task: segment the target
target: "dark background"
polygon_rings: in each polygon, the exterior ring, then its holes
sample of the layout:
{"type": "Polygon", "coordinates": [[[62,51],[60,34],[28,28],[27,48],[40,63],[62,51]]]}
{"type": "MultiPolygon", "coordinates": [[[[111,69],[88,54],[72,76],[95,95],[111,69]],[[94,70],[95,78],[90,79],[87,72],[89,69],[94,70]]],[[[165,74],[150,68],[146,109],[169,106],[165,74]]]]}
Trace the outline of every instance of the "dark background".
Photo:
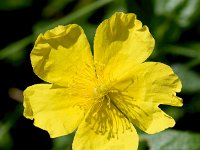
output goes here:
{"type": "MultiPolygon", "coordinates": [[[[47,132],[33,126],[33,121],[26,119],[22,116],[23,110],[22,103],[23,99],[22,92],[27,86],[42,82],[33,72],[32,69],[29,56],[35,39],[39,33],[60,24],[77,23],[83,27],[91,44],[92,43],[96,27],[102,20],[109,17],[116,11],[132,12],[137,14],[139,20],[149,27],[152,34],[156,41],[156,46],[154,52],[148,60],[162,62],[171,66],[181,79],[183,84],[182,92],[177,95],[184,99],[184,105],[182,108],[162,107],[166,112],[174,117],[177,122],[173,129],[181,131],[187,131],[195,133],[200,133],[200,127],[199,119],[200,113],[200,74],[199,70],[200,64],[200,8],[200,0],[195,0],[191,1],[185,0],[180,1],[172,0],[167,1],[163,0],[138,0],[134,1],[126,0],[106,0],[102,1],[88,0],[0,0],[0,17],[1,21],[0,26],[0,108],[0,149],[4,150],[11,149],[61,149],[64,147],[70,150],[73,135],[66,137],[66,141],[60,140],[50,139],[47,132]]],[[[148,149],[145,145],[144,149],[148,149]]]]}

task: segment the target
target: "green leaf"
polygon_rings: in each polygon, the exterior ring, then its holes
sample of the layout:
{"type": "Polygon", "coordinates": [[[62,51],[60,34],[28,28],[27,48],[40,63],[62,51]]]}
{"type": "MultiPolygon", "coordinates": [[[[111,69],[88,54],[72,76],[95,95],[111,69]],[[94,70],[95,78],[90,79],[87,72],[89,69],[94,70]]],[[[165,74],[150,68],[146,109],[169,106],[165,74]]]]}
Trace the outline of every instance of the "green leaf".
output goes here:
{"type": "Polygon", "coordinates": [[[196,57],[200,58],[200,47],[196,42],[196,44],[192,45],[194,44],[181,45],[183,46],[175,45],[167,45],[163,48],[162,49],[164,52],[173,54],[174,55],[180,55],[185,57],[194,58],[198,58],[196,57]],[[197,47],[198,45],[199,47],[197,47]]]}
{"type": "Polygon", "coordinates": [[[6,150],[11,149],[13,143],[10,133],[8,131],[10,127],[10,125],[6,123],[7,124],[2,124],[0,121],[0,149],[2,150],[6,150]]]}
{"type": "Polygon", "coordinates": [[[172,130],[168,130],[152,135],[143,134],[139,137],[141,137],[141,140],[147,141],[148,145],[149,145],[150,149],[155,150],[199,150],[200,148],[200,134],[189,132],[180,131],[172,130]]]}
{"type": "Polygon", "coordinates": [[[16,64],[16,62],[20,62],[22,58],[23,57],[25,52],[24,50],[26,46],[32,42],[32,36],[29,36],[25,38],[13,43],[9,45],[5,48],[0,51],[0,60],[6,59],[7,60],[10,62],[13,62],[11,63],[16,64]]]}
{"type": "Polygon", "coordinates": [[[43,10],[42,15],[43,13],[43,16],[47,17],[51,17],[55,14],[59,12],[63,9],[64,9],[65,6],[69,3],[73,1],[74,0],[50,0],[48,4],[43,10]]]}
{"type": "Polygon", "coordinates": [[[87,22],[84,22],[80,23],[80,24],[84,31],[86,35],[91,46],[92,49],[93,46],[93,42],[95,33],[97,26],[98,25],[91,24],[87,22]]]}
{"type": "Polygon", "coordinates": [[[148,146],[146,141],[142,140],[139,141],[138,150],[148,150],[148,146]]]}
{"type": "Polygon", "coordinates": [[[71,150],[72,142],[74,137],[74,133],[64,136],[53,139],[53,146],[52,150],[71,150]]]}
{"type": "Polygon", "coordinates": [[[185,66],[181,64],[174,64],[172,67],[177,75],[179,76],[182,82],[183,88],[183,92],[189,92],[187,93],[195,92],[199,92],[200,90],[200,78],[199,74],[198,74],[194,71],[189,69],[185,66]]]}
{"type": "Polygon", "coordinates": [[[185,4],[183,8],[182,10],[181,8],[181,10],[178,17],[177,16],[177,21],[180,26],[182,27],[186,27],[190,26],[193,22],[194,21],[197,19],[199,19],[200,10],[199,12],[200,5],[200,1],[198,0],[193,0],[191,1],[185,0],[185,4]]]}
{"type": "Polygon", "coordinates": [[[198,20],[200,12],[199,7],[200,9],[200,1],[198,0],[189,0],[191,1],[185,0],[154,0],[154,10],[156,15],[160,16],[164,16],[168,18],[169,20],[173,20],[176,23],[181,27],[188,27],[196,20],[198,20]]]}
{"type": "Polygon", "coordinates": [[[106,12],[104,16],[104,19],[106,19],[110,17],[116,12],[122,11],[123,12],[127,12],[127,10],[125,0],[117,0],[113,1],[112,5],[108,5],[106,8],[106,12]]]}
{"type": "Polygon", "coordinates": [[[68,24],[72,22],[77,19],[78,19],[91,12],[113,1],[114,0],[105,0],[103,1],[96,1],[78,10],[73,12],[54,22],[50,23],[44,27],[39,27],[35,28],[37,29],[34,33],[34,34],[27,37],[11,44],[12,45],[9,45],[0,51],[0,60],[5,59],[12,60],[9,62],[13,62],[14,63],[20,59],[22,55],[16,55],[19,54],[21,50],[25,50],[23,49],[32,42],[35,36],[36,36],[40,33],[42,33],[46,31],[59,25],[63,25],[68,24]]]}
{"type": "Polygon", "coordinates": [[[27,7],[31,5],[32,4],[32,0],[0,0],[0,10],[4,10],[19,9],[25,7],[27,7]]]}
{"type": "Polygon", "coordinates": [[[104,0],[102,1],[96,1],[90,4],[89,4],[82,8],[73,12],[54,22],[53,22],[44,28],[43,28],[39,31],[36,32],[37,34],[43,32],[47,31],[47,30],[55,27],[59,25],[63,25],[68,24],[79,18],[83,17],[86,14],[90,13],[95,10],[113,1],[114,0],[104,0]]]}
{"type": "Polygon", "coordinates": [[[5,118],[2,119],[2,122],[0,122],[0,150],[7,150],[11,149],[13,143],[12,138],[9,131],[10,129],[16,122],[19,117],[23,115],[22,114],[23,107],[20,103],[15,109],[13,112],[9,113],[6,114],[5,118]],[[2,123],[3,122],[5,123],[2,123]]]}
{"type": "Polygon", "coordinates": [[[197,94],[193,97],[195,98],[191,98],[185,107],[185,111],[190,113],[191,114],[200,113],[200,94],[197,94]]]}

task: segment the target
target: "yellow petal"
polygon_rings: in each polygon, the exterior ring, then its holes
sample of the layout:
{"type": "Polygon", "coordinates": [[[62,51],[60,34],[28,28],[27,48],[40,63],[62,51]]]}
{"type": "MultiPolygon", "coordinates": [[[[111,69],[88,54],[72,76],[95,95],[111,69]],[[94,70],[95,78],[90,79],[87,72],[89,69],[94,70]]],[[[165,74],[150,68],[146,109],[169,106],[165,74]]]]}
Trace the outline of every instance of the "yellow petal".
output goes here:
{"type": "Polygon", "coordinates": [[[73,79],[74,74],[81,70],[85,65],[93,65],[92,55],[91,53],[89,44],[83,30],[80,26],[73,24],[65,26],[59,26],[51,30],[48,30],[43,36],[41,33],[37,39],[34,47],[31,53],[31,60],[34,72],[42,79],[45,81],[66,87],[67,87],[68,83],[73,79]]]}
{"type": "Polygon", "coordinates": [[[115,85],[117,89],[124,90],[126,90],[126,94],[134,98],[134,100],[139,101],[154,102],[152,103],[165,104],[175,106],[182,106],[182,99],[176,96],[176,92],[180,92],[181,88],[182,87],[181,82],[177,76],[170,67],[164,64],[156,62],[147,62],[139,65],[128,72],[119,82],[115,85]]]}
{"type": "Polygon", "coordinates": [[[126,75],[125,75],[123,79],[115,85],[115,88],[122,92],[121,96],[116,93],[111,94],[112,99],[115,99],[116,104],[128,117],[132,122],[148,133],[155,133],[163,130],[169,127],[173,127],[175,123],[174,120],[159,109],[159,104],[165,104],[175,106],[182,106],[182,99],[176,96],[176,92],[179,92],[181,89],[181,83],[177,76],[174,73],[170,67],[160,63],[148,62],[139,65],[133,69],[126,75]]]}
{"type": "Polygon", "coordinates": [[[131,100],[129,99],[118,99],[115,97],[111,97],[116,100],[115,101],[116,106],[120,109],[133,124],[137,126],[144,131],[150,134],[156,133],[164,130],[167,128],[172,127],[176,124],[175,123],[174,119],[163,112],[158,106],[158,104],[146,102],[129,101],[131,100]]]}
{"type": "Polygon", "coordinates": [[[73,143],[73,149],[76,150],[131,150],[136,150],[138,146],[138,136],[134,128],[126,118],[122,115],[120,111],[116,109],[113,105],[109,105],[111,107],[105,106],[105,102],[100,109],[99,111],[97,106],[95,106],[88,114],[88,115],[85,122],[85,119],[78,128],[73,143]],[[97,112],[97,114],[94,113],[97,112]]]}
{"type": "Polygon", "coordinates": [[[87,123],[83,122],[78,129],[77,134],[76,132],[75,137],[73,143],[73,149],[76,150],[137,150],[138,144],[138,136],[134,128],[132,131],[128,130],[114,138],[109,139],[107,138],[107,134],[99,134],[95,133],[92,129],[88,127],[87,123]]]}
{"type": "MultiPolygon", "coordinates": [[[[94,41],[94,59],[97,65],[104,66],[104,76],[108,75],[112,77],[117,77],[122,75],[131,68],[147,59],[152,52],[154,45],[154,40],[149,31],[147,26],[142,26],[142,23],[136,19],[136,14],[125,14],[121,12],[116,13],[110,18],[102,22],[97,29],[94,41]]],[[[97,73],[101,72],[102,69],[98,70],[99,67],[97,67],[97,73]]]]}
{"type": "Polygon", "coordinates": [[[68,96],[66,88],[55,87],[50,84],[37,84],[27,88],[24,92],[24,105],[25,109],[24,112],[24,116],[30,119],[34,119],[34,125],[49,132],[50,136],[52,137],[56,137],[68,134],[74,131],[78,126],[82,120],[84,116],[84,112],[75,104],[80,102],[78,102],[78,100],[68,96]]]}

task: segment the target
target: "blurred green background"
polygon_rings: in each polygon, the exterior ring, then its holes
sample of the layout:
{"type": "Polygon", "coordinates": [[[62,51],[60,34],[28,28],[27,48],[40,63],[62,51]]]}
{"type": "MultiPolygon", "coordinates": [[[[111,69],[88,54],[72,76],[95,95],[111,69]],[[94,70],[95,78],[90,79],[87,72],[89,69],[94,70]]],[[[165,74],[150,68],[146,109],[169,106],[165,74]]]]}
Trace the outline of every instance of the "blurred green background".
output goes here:
{"type": "Polygon", "coordinates": [[[22,92],[27,86],[42,82],[33,72],[32,69],[29,56],[35,40],[39,33],[43,32],[58,25],[63,25],[71,23],[76,23],[82,26],[86,34],[91,45],[92,45],[96,28],[101,21],[109,17],[116,11],[130,12],[137,13],[138,19],[150,28],[150,30],[156,41],[156,46],[154,52],[148,60],[162,62],[171,66],[181,79],[183,85],[182,92],[177,94],[184,99],[184,106],[180,108],[165,106],[161,108],[174,117],[177,123],[175,127],[160,133],[153,135],[148,135],[140,131],[140,141],[139,150],[200,150],[200,71],[200,4],[200,0],[0,0],[0,66],[1,70],[0,77],[0,150],[20,149],[21,150],[39,149],[48,150],[70,150],[74,134],[54,139],[50,139],[47,132],[33,126],[33,122],[22,117],[23,110],[22,103],[23,99],[22,92]]]}

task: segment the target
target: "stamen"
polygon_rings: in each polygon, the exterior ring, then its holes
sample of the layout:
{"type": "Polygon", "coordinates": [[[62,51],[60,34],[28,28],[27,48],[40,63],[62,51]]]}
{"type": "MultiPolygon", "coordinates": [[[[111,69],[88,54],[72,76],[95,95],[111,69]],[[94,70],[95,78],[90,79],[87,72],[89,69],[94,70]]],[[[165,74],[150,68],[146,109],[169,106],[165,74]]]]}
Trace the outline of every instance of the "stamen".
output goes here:
{"type": "Polygon", "coordinates": [[[96,70],[95,73],[93,67],[86,63],[85,67],[74,76],[74,79],[70,87],[71,91],[71,95],[74,96],[79,97],[81,102],[74,105],[79,106],[84,109],[88,112],[86,116],[85,120],[94,131],[98,134],[107,134],[108,138],[118,137],[119,133],[123,133],[127,130],[131,130],[131,124],[128,117],[126,116],[125,112],[121,111],[116,105],[121,104],[120,100],[125,102],[125,100],[130,103],[122,104],[122,110],[131,110],[129,107],[126,109],[126,105],[130,105],[132,101],[134,101],[133,97],[128,96],[127,89],[132,85],[133,81],[126,87],[122,90],[112,88],[114,84],[113,76],[109,75],[108,76],[109,79],[105,80],[103,70],[104,72],[104,65],[100,64],[95,64],[96,70]],[[120,99],[115,99],[115,96],[119,98],[120,99]]]}
{"type": "Polygon", "coordinates": [[[112,105],[110,103],[111,101],[109,96],[107,95],[106,94],[107,101],[108,99],[107,105],[110,109],[110,105],[112,105]]]}
{"type": "MultiPolygon", "coordinates": [[[[116,108],[117,106],[118,108],[126,117],[127,118],[131,121],[130,122],[134,123],[134,122],[136,123],[143,118],[146,118],[148,115],[149,114],[142,109],[142,108],[137,105],[136,105],[133,103],[137,101],[135,100],[134,99],[134,98],[124,93],[127,93],[125,92],[121,92],[117,90],[114,90],[110,95],[110,96],[112,99],[113,100],[112,103],[115,104],[116,108]],[[146,117],[144,116],[142,115],[146,115],[146,117]]],[[[140,125],[141,127],[145,129],[145,128],[141,123],[140,125]]]]}
{"type": "Polygon", "coordinates": [[[112,99],[110,97],[108,93],[102,98],[98,100],[95,100],[95,102],[89,111],[88,115],[87,113],[86,121],[93,130],[98,134],[107,134],[108,136],[108,138],[113,138],[117,136],[118,138],[118,134],[123,133],[127,130],[131,129],[131,125],[127,118],[118,110],[115,107],[112,103],[112,99]]]}
{"type": "Polygon", "coordinates": [[[93,97],[93,93],[92,91],[95,86],[95,82],[94,82],[96,79],[94,69],[92,66],[86,63],[85,63],[84,67],[80,70],[74,75],[73,79],[69,85],[69,90],[70,96],[74,97],[78,97],[75,99],[77,99],[76,103],[73,105],[78,106],[86,110],[90,107],[91,107],[92,101],[91,97],[93,97]],[[80,98],[80,103],[79,101],[80,98]]]}

